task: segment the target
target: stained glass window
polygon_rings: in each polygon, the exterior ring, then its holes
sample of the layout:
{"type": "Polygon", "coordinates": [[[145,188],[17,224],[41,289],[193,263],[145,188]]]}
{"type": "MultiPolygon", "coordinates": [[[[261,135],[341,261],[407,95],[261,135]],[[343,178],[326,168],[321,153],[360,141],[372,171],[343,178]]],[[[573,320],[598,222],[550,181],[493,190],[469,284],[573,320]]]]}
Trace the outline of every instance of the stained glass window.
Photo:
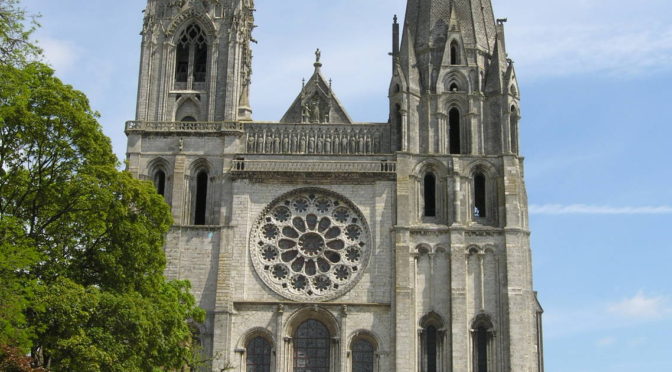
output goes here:
{"type": "Polygon", "coordinates": [[[296,332],[294,340],[294,372],[328,372],[330,359],[330,335],[328,330],[321,322],[314,320],[308,320],[299,326],[296,332]]]}
{"type": "Polygon", "coordinates": [[[262,337],[257,337],[248,342],[246,349],[247,349],[247,367],[246,372],[270,372],[271,358],[271,345],[267,340],[262,337]]]}
{"type": "Polygon", "coordinates": [[[360,339],[355,340],[352,344],[351,348],[352,354],[352,372],[374,372],[374,353],[375,349],[371,343],[365,339],[360,339]]]}

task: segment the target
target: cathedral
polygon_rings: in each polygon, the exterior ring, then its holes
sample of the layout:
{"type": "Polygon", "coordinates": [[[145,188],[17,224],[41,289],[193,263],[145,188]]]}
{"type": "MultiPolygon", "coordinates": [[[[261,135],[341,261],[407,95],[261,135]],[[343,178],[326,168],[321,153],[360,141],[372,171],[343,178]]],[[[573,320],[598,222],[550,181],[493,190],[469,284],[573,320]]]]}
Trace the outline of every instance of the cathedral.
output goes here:
{"type": "Polygon", "coordinates": [[[208,313],[205,323],[193,325],[207,362],[204,371],[305,372],[543,372],[542,311],[533,288],[528,213],[523,160],[519,152],[520,93],[513,62],[507,57],[503,20],[495,18],[490,0],[408,0],[404,21],[393,20],[390,83],[388,92],[389,116],[374,124],[353,121],[323,73],[321,51],[316,51],[312,77],[305,82],[293,102],[279,121],[253,121],[250,101],[254,8],[253,0],[148,0],[144,15],[136,119],[126,123],[128,169],[135,177],[151,181],[171,207],[174,223],[166,238],[167,278],[189,280],[199,305],[208,313]]]}

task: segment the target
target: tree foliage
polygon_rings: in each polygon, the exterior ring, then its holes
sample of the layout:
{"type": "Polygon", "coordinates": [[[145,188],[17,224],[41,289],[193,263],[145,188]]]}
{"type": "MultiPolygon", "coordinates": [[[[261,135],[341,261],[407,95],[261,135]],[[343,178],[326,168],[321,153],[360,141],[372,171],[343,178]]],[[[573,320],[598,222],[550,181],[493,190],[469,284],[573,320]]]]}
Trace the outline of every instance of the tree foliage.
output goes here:
{"type": "Polygon", "coordinates": [[[42,51],[29,39],[32,33],[38,25],[36,21],[37,16],[28,14],[25,10],[19,6],[19,0],[0,0],[0,63],[5,64],[11,64],[15,65],[24,63],[39,55],[42,51]],[[24,25],[26,22],[31,26],[27,30],[24,25]]]}
{"type": "MultiPolygon", "coordinates": [[[[194,362],[194,349],[189,321],[203,322],[203,313],[196,305],[187,282],[164,280],[165,257],[162,249],[164,236],[172,222],[169,208],[150,183],[134,179],[128,173],[117,170],[118,162],[85,95],[57,79],[52,69],[38,62],[7,63],[0,59],[0,347],[0,363],[23,363],[21,353],[30,352],[32,367],[43,367],[56,371],[150,371],[156,368],[175,369],[194,362]]],[[[27,40],[29,33],[19,32],[22,12],[16,10],[16,0],[0,0],[0,58],[14,58],[28,55],[8,39],[27,40]],[[15,11],[9,23],[5,17],[7,7],[15,11]]]]}

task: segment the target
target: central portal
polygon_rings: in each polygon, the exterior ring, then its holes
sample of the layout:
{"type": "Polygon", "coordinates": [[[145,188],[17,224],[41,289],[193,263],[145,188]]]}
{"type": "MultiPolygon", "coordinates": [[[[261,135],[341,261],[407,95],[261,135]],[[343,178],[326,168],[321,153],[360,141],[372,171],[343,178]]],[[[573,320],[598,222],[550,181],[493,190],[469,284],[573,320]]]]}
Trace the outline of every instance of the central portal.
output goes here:
{"type": "Polygon", "coordinates": [[[298,327],[294,337],[294,372],[329,372],[330,352],[330,335],[328,329],[320,322],[316,320],[307,320],[298,327]]]}

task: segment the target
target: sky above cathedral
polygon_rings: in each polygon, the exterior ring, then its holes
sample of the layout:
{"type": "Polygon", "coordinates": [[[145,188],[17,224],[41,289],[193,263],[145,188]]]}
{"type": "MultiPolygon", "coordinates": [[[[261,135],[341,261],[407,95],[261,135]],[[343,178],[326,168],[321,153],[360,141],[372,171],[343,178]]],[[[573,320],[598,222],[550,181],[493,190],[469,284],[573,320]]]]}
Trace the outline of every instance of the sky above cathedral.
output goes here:
{"type": "MultiPolygon", "coordinates": [[[[515,62],[522,93],[521,149],[526,158],[526,180],[530,203],[535,282],[544,310],[546,372],[660,372],[672,370],[669,336],[672,332],[672,245],[669,238],[672,221],[672,116],[670,87],[672,83],[672,3],[668,0],[627,1],[617,0],[492,0],[498,18],[509,17],[506,26],[507,52],[515,62]]],[[[315,48],[322,49],[323,74],[333,80],[333,89],[354,121],[387,122],[387,94],[391,70],[391,21],[394,14],[404,15],[405,0],[256,0],[256,25],[251,100],[255,120],[279,120],[300,91],[302,79],[312,75],[315,48]]],[[[24,6],[43,15],[37,36],[58,76],[87,94],[121,160],[125,151],[124,121],[134,119],[143,0],[24,0],[24,6]]]]}

